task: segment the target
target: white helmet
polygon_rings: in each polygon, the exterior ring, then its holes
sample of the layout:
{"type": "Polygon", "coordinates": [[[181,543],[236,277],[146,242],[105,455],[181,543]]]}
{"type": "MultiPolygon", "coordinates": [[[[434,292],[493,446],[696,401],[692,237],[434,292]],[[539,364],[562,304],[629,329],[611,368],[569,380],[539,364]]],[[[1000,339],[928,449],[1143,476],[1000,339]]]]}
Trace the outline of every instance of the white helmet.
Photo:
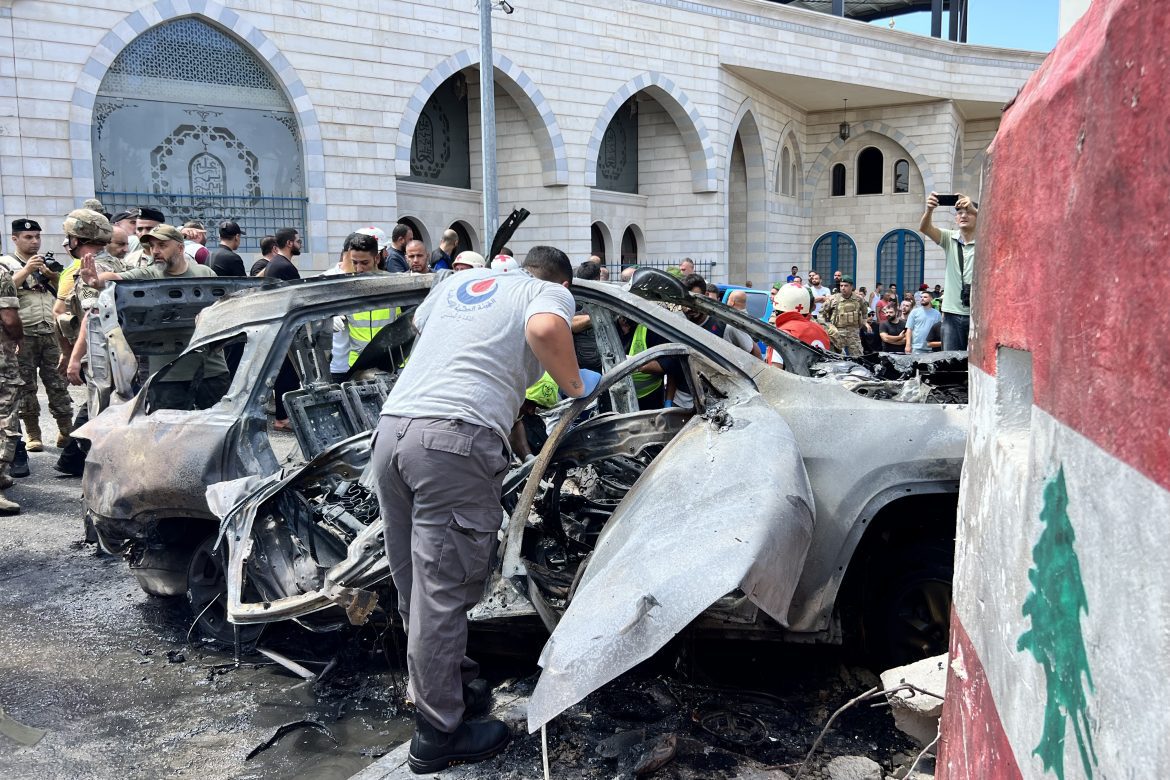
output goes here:
{"type": "Polygon", "coordinates": [[[812,313],[812,295],[809,289],[789,283],[779,287],[774,296],[774,307],[777,311],[784,312],[794,311],[806,316],[812,313]]]}
{"type": "Polygon", "coordinates": [[[492,261],[491,267],[493,271],[507,272],[519,270],[521,266],[519,262],[512,256],[500,254],[494,257],[492,261]]]}

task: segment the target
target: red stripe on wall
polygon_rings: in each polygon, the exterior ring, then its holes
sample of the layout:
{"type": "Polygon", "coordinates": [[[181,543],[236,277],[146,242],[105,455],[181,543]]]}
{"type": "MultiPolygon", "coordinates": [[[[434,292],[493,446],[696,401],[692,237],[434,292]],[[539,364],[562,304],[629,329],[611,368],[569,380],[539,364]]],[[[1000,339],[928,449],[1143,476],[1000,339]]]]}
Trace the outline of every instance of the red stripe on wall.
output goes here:
{"type": "Polygon", "coordinates": [[[1007,112],[990,151],[979,218],[972,364],[994,375],[997,346],[1004,345],[1032,352],[1035,404],[1162,486],[1170,490],[1170,407],[1164,392],[1170,377],[1170,156],[1167,129],[1170,125],[1170,17],[1165,4],[1151,0],[1095,0],[1080,23],[1063,39],[1007,112]]]}
{"type": "Polygon", "coordinates": [[[940,780],[1023,780],[1005,732],[981,662],[959,619],[957,610],[952,609],[950,639],[950,665],[942,717],[936,777],[940,780]]]}

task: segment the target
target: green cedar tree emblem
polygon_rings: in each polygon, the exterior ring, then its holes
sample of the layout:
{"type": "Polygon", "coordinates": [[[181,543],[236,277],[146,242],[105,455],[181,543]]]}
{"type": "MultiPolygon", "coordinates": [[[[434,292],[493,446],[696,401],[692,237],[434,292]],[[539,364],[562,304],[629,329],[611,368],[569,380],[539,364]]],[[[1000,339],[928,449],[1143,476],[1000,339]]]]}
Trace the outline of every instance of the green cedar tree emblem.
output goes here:
{"type": "Polygon", "coordinates": [[[1023,605],[1023,615],[1031,620],[1031,628],[1019,637],[1017,650],[1029,650],[1044,670],[1047,693],[1042,738],[1033,753],[1041,758],[1045,771],[1051,771],[1061,780],[1065,778],[1064,755],[1067,721],[1071,720],[1085,774],[1091,780],[1097,762],[1090,729],[1086,684],[1089,692],[1094,690],[1080,623],[1080,612],[1089,613],[1078,560],[1074,548],[1075,534],[1068,515],[1068,498],[1064,472],[1062,467],[1045,486],[1043,507],[1039,516],[1045,527],[1033,549],[1033,567],[1027,573],[1033,589],[1023,605]]]}

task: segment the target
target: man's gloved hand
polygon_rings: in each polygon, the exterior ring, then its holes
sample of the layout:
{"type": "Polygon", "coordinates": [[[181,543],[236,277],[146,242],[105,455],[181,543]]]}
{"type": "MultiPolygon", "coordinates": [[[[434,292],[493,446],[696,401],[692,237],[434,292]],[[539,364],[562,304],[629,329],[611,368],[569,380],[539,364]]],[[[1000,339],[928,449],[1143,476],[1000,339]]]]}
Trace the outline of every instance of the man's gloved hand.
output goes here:
{"type": "Polygon", "coordinates": [[[601,373],[587,369],[579,369],[581,380],[584,387],[583,397],[591,394],[597,387],[601,379],[601,373]]]}

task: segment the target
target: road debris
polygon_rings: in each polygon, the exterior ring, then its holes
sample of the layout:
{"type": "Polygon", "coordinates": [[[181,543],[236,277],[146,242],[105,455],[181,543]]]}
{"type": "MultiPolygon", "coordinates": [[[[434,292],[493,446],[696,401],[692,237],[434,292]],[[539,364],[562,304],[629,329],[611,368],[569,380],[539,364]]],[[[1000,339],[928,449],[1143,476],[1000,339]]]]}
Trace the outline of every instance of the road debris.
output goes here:
{"type": "Polygon", "coordinates": [[[328,727],[318,721],[306,719],[284,724],[277,728],[272,736],[249,752],[244,761],[249,761],[259,754],[273,746],[289,733],[305,728],[311,728],[320,732],[330,739],[335,746],[340,744],[328,727]]]}
{"type": "Polygon", "coordinates": [[[888,689],[900,688],[899,692],[887,694],[896,727],[916,740],[920,745],[925,746],[937,739],[946,685],[948,654],[944,654],[883,672],[881,678],[883,686],[888,689]]]}
{"type": "Polygon", "coordinates": [[[28,726],[10,717],[0,707],[0,733],[21,745],[30,747],[37,744],[47,732],[43,729],[28,726]]]}

